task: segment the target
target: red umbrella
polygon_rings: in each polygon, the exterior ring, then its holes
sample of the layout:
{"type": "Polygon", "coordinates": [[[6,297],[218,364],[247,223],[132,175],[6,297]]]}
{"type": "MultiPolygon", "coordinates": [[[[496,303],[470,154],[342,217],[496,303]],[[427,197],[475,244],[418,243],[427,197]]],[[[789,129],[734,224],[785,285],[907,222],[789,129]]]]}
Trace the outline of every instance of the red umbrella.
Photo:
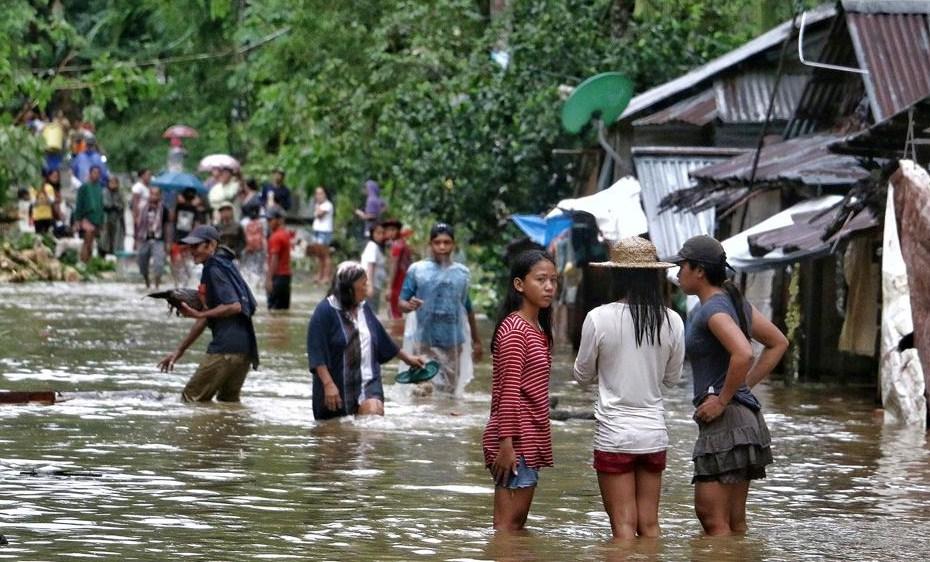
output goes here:
{"type": "Polygon", "coordinates": [[[195,138],[198,136],[198,132],[194,128],[180,124],[169,127],[163,134],[163,138],[195,138]]]}

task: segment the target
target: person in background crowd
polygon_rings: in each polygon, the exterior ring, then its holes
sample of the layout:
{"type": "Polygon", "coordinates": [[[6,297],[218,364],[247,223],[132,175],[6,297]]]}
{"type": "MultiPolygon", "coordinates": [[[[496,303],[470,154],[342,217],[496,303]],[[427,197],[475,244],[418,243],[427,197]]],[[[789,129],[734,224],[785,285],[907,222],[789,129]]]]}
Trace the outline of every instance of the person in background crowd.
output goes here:
{"type": "Polygon", "coordinates": [[[42,186],[38,189],[30,188],[31,208],[31,215],[33,227],[37,234],[46,234],[52,229],[58,216],[56,207],[58,195],[55,190],[54,186],[59,184],[59,177],[60,173],[57,168],[49,170],[45,173],[45,178],[42,186]]]}
{"type": "Polygon", "coordinates": [[[161,360],[158,365],[163,372],[172,371],[176,363],[209,325],[213,337],[207,348],[206,355],[182,391],[182,401],[210,402],[214,396],[221,402],[239,402],[241,388],[251,367],[257,369],[259,361],[258,348],[252,319],[257,307],[256,302],[233,262],[233,257],[229,250],[218,246],[219,234],[214,227],[201,224],[179,242],[189,247],[195,263],[204,264],[199,291],[205,307],[203,311],[194,310],[185,303],[179,308],[182,315],[196,320],[190,331],[175,351],[161,360]]]}
{"type": "Polygon", "coordinates": [[[220,182],[220,177],[222,173],[221,169],[215,167],[210,170],[210,176],[204,183],[204,187],[209,191],[212,187],[220,182]]]}
{"type": "Polygon", "coordinates": [[[206,204],[195,188],[186,188],[175,197],[175,204],[170,217],[172,228],[170,257],[171,263],[172,275],[177,286],[185,285],[193,269],[193,263],[185,245],[177,242],[192,232],[197,226],[206,224],[208,213],[206,204]]]}
{"type": "Polygon", "coordinates": [[[291,237],[285,226],[284,211],[279,208],[273,208],[268,211],[268,223],[271,233],[268,239],[268,265],[265,285],[269,310],[288,310],[290,305],[291,268],[290,259],[291,237]]]}
{"type": "Polygon", "coordinates": [[[125,234],[125,200],[120,188],[119,179],[115,176],[111,176],[107,183],[107,189],[103,191],[103,205],[105,216],[103,227],[101,231],[98,246],[99,252],[102,258],[108,254],[113,254],[123,249],[125,234]]]}
{"type": "Polygon", "coordinates": [[[470,273],[464,265],[454,262],[452,258],[455,247],[454,230],[447,223],[436,223],[429,232],[431,258],[416,262],[408,269],[399,298],[399,307],[406,315],[405,338],[410,334],[410,344],[414,352],[436,360],[441,366],[440,374],[432,380],[435,387],[441,391],[461,396],[465,387],[473,377],[473,361],[479,361],[484,353],[469,295],[470,273]],[[465,347],[470,339],[471,353],[465,347]]]}
{"type": "Polygon", "coordinates": [[[692,367],[695,411],[694,419],[698,425],[698,436],[692,455],[694,463],[695,511],[707,535],[743,534],[747,531],[746,504],[751,480],[765,478],[765,467],[773,462],[770,434],[761,410],[761,405],[751,389],[769,375],[788,348],[788,341],[775,325],[744,299],[737,286],[726,277],[727,257],[722,245],[711,237],[702,235],[686,240],[678,254],[664,261],[681,265],[677,276],[683,293],[699,296],[701,304],[689,317],[686,339],[686,351],[692,367]],[[751,339],[765,346],[758,358],[754,361],[751,339]]]}
{"type": "Polygon", "coordinates": [[[317,258],[319,263],[317,274],[313,282],[321,284],[332,278],[331,265],[331,253],[330,249],[332,244],[334,228],[334,206],[325,187],[319,185],[314,191],[313,220],[312,226],[313,234],[313,243],[310,250],[317,258]]]}
{"type": "Polygon", "coordinates": [[[41,134],[43,138],[45,151],[45,170],[59,170],[61,165],[69,124],[62,111],[58,110],[55,115],[55,118],[42,129],[41,134]]]}
{"type": "Polygon", "coordinates": [[[135,235],[139,270],[146,284],[146,289],[150,287],[153,279],[156,290],[159,288],[166,260],[167,236],[170,231],[170,214],[165,207],[162,201],[162,193],[160,188],[153,186],[149,191],[145,206],[139,210],[139,220],[135,235]]]}
{"type": "MultiPolygon", "coordinates": [[[[152,174],[150,170],[146,168],[141,168],[137,174],[137,181],[132,185],[131,190],[130,208],[133,219],[134,232],[139,226],[142,210],[146,208],[150,192],[150,185],[152,174]]],[[[137,242],[140,238],[136,237],[137,242]]]]}
{"type": "Polygon", "coordinates": [[[88,262],[92,255],[95,241],[100,229],[104,225],[103,188],[100,183],[101,179],[101,169],[97,166],[90,166],[87,181],[82,184],[78,191],[76,205],[72,215],[72,219],[82,233],[83,243],[80,255],[81,262],[88,262]]]}
{"type": "Polygon", "coordinates": [[[383,248],[385,239],[383,227],[379,224],[374,226],[370,232],[370,238],[361,255],[360,263],[365,269],[369,281],[367,287],[367,298],[368,304],[377,315],[380,311],[380,306],[384,287],[387,276],[386,271],[386,261],[383,248]]]}
{"type": "Polygon", "coordinates": [[[77,155],[73,160],[71,165],[73,174],[82,184],[90,180],[90,171],[92,167],[98,167],[99,179],[105,185],[109,177],[109,172],[106,163],[98,150],[96,137],[92,134],[87,134],[84,138],[85,146],[84,150],[77,155]]]}
{"type": "Polygon", "coordinates": [[[291,209],[291,191],[284,183],[285,174],[282,169],[278,168],[273,170],[271,183],[266,183],[263,187],[261,197],[266,211],[277,206],[286,212],[291,209]]]}
{"type": "Polygon", "coordinates": [[[240,266],[247,281],[252,285],[256,284],[264,280],[267,257],[266,220],[260,217],[262,210],[259,200],[252,200],[247,204],[243,206],[243,213],[244,217],[240,223],[244,230],[245,246],[240,261],[240,266]]]}
{"type": "Polygon", "coordinates": [[[342,262],[337,268],[328,297],[316,306],[310,320],[307,333],[307,350],[310,370],[313,376],[312,405],[315,420],[321,420],[351,415],[384,415],[384,394],[380,365],[397,357],[412,367],[422,367],[425,361],[423,357],[412,356],[397,348],[365,300],[367,279],[364,268],[358,262],[342,262]]]}
{"type": "Polygon", "coordinates": [[[579,349],[573,371],[575,380],[583,384],[598,383],[598,395],[595,407],[596,427],[593,456],[603,503],[609,517],[614,538],[655,537],[659,534],[658,512],[662,472],[665,468],[668,437],[661,387],[672,388],[680,379],[685,350],[683,322],[679,316],[664,305],[662,278],[673,264],[657,261],[655,245],[643,238],[633,237],[620,240],[611,250],[611,261],[590,264],[594,266],[615,268],[615,279],[619,287],[618,301],[600,306],[590,311],[584,321],[579,349]]]}
{"type": "Polygon", "coordinates": [[[517,255],[511,267],[507,291],[492,339],[493,370],[490,415],[482,440],[484,459],[495,483],[493,525],[496,530],[507,532],[519,531],[524,528],[538,481],[540,468],[553,466],[553,459],[549,412],[549,392],[552,342],[551,307],[557,287],[558,277],[553,259],[541,250],[530,250],[517,255]]]}
{"type": "Polygon", "coordinates": [[[211,187],[208,193],[208,199],[210,208],[214,210],[215,214],[211,222],[215,223],[219,221],[218,210],[224,202],[234,203],[240,191],[240,185],[233,176],[233,170],[230,168],[221,168],[218,182],[211,187]]]}
{"type": "Polygon", "coordinates": [[[355,211],[356,216],[364,221],[364,237],[368,238],[372,229],[379,221],[381,215],[386,211],[387,205],[380,196],[380,187],[374,180],[368,179],[364,185],[364,192],[366,196],[365,202],[363,207],[355,211]]]}
{"type": "MultiPolygon", "coordinates": [[[[407,271],[412,261],[412,257],[410,249],[406,242],[406,238],[402,230],[403,226],[400,220],[394,219],[389,219],[382,224],[385,229],[385,237],[389,245],[388,274],[390,316],[393,320],[402,318],[403,313],[399,306],[399,297],[407,271]]],[[[411,234],[411,230],[406,233],[411,234]]]]}
{"type": "Polygon", "coordinates": [[[242,185],[242,190],[240,191],[239,198],[240,209],[242,209],[243,217],[245,219],[245,208],[248,206],[257,206],[260,210],[262,207],[261,197],[258,191],[257,181],[253,178],[248,178],[242,185]]]}
{"type": "Polygon", "coordinates": [[[215,225],[220,235],[220,245],[225,246],[232,250],[236,257],[240,258],[245,245],[245,237],[244,230],[240,223],[236,222],[234,218],[234,207],[230,202],[224,202],[219,209],[219,222],[215,225]]]}
{"type": "Polygon", "coordinates": [[[31,217],[32,201],[30,195],[30,190],[27,188],[19,188],[17,191],[17,214],[18,218],[17,225],[18,232],[29,233],[34,232],[34,229],[31,217]]]}

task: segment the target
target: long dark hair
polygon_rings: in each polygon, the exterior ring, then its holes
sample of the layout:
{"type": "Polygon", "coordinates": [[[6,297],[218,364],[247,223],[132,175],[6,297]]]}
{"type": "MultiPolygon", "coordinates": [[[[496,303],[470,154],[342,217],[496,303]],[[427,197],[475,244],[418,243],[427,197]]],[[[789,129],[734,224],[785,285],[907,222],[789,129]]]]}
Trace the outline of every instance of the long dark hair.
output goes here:
{"type": "Polygon", "coordinates": [[[625,299],[631,314],[635,330],[635,338],[637,347],[642,347],[644,340],[650,345],[661,345],[661,331],[663,324],[667,319],[668,310],[665,306],[661,288],[661,277],[663,270],[648,268],[621,268],[616,273],[619,290],[619,298],[625,299]]]}
{"type": "Polygon", "coordinates": [[[746,302],[739,288],[728,277],[726,273],[726,263],[712,264],[696,261],[687,261],[692,268],[700,267],[704,270],[706,278],[711,285],[722,288],[727,294],[731,300],[736,310],[738,323],[741,330],[747,339],[751,339],[749,327],[749,319],[746,313],[746,302]]]}
{"type": "Polygon", "coordinates": [[[334,275],[329,295],[333,295],[344,311],[350,310],[356,307],[359,303],[355,301],[354,285],[357,281],[366,275],[366,270],[357,262],[351,261],[347,261],[339,264],[334,275]]]}
{"type": "MultiPolygon", "coordinates": [[[[523,295],[516,290],[513,284],[514,279],[525,279],[535,265],[539,262],[545,260],[555,265],[555,261],[549,254],[542,250],[532,249],[520,253],[512,260],[508,281],[507,292],[500,308],[499,315],[492,339],[491,348],[493,354],[496,350],[496,337],[505,319],[512,313],[520,309],[523,303],[523,295]]],[[[546,336],[550,348],[553,342],[552,327],[552,316],[551,307],[540,309],[538,318],[539,324],[546,336]]]]}

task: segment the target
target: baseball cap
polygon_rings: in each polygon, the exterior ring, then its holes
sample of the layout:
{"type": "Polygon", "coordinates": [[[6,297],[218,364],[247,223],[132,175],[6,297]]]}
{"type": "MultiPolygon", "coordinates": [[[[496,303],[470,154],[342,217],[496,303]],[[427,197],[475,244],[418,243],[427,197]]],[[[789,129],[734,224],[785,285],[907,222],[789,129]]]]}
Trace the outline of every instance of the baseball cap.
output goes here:
{"type": "Polygon", "coordinates": [[[223,210],[228,208],[229,209],[234,209],[234,205],[230,202],[226,201],[219,205],[218,210],[222,211],[223,210]]]}
{"type": "Polygon", "coordinates": [[[190,245],[199,244],[208,241],[219,241],[219,232],[213,226],[205,225],[201,225],[194,228],[192,232],[187,236],[180,240],[180,244],[190,245]]]}
{"type": "Polygon", "coordinates": [[[690,261],[712,265],[726,265],[726,252],[718,240],[706,235],[698,235],[687,240],[682,246],[678,253],[670,257],[661,259],[663,261],[677,264],[686,261],[690,261]]]}

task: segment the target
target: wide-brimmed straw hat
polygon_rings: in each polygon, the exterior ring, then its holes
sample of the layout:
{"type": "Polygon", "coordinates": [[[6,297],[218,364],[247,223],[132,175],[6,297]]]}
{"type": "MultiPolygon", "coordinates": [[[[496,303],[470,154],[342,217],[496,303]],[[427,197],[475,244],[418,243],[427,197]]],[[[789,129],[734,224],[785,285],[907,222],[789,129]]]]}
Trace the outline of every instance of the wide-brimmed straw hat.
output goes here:
{"type": "Polygon", "coordinates": [[[610,261],[590,263],[591,266],[637,269],[663,269],[675,267],[675,264],[658,260],[656,248],[650,241],[640,237],[630,237],[619,240],[610,248],[610,261]]]}

